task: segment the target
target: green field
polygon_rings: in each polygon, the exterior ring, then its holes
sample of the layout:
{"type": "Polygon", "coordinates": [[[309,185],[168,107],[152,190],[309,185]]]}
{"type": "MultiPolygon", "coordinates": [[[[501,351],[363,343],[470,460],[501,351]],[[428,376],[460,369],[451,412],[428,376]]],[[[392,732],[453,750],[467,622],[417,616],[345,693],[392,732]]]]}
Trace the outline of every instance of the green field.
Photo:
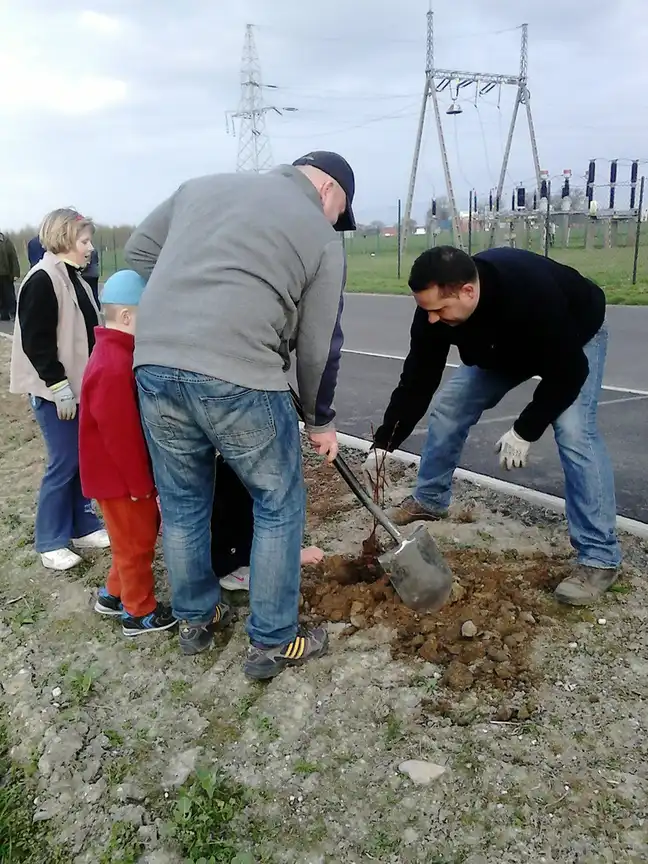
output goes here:
{"type": "MultiPolygon", "coordinates": [[[[648,237],[645,245],[641,246],[639,259],[637,285],[632,285],[633,248],[629,246],[609,249],[601,248],[552,248],[549,255],[554,259],[574,267],[605,288],[609,304],[648,305],[648,237]]],[[[354,238],[347,246],[348,268],[347,290],[352,292],[367,293],[405,294],[409,292],[407,285],[407,277],[414,258],[427,247],[427,237],[416,236],[408,239],[407,250],[401,265],[401,279],[397,274],[397,238],[354,238]]],[[[473,253],[486,246],[477,237],[473,253]]]]}
{"type": "MultiPolygon", "coordinates": [[[[613,248],[550,248],[550,256],[579,270],[605,288],[609,304],[648,305],[648,227],[644,232],[639,258],[637,284],[632,286],[633,244],[613,248]]],[[[428,246],[427,236],[412,236],[408,241],[406,253],[401,264],[401,279],[397,273],[397,238],[355,236],[346,243],[348,263],[347,291],[365,293],[408,294],[407,277],[414,258],[428,246]]],[[[102,280],[118,269],[125,267],[123,249],[119,243],[113,244],[109,229],[102,229],[98,245],[100,249],[102,280]]],[[[487,247],[487,236],[475,235],[472,249],[473,253],[487,247]]],[[[26,273],[26,260],[24,254],[24,244],[17,244],[21,257],[22,272],[26,273]]],[[[541,251],[537,238],[532,251],[541,251]]],[[[439,242],[451,242],[449,236],[439,238],[439,242]]]]}

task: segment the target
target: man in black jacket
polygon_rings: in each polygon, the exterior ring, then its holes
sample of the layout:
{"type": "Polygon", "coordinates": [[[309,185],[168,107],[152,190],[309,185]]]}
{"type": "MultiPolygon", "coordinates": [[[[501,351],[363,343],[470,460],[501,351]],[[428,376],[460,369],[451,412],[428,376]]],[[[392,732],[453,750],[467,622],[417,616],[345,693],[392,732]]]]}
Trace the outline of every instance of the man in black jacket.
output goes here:
{"type": "Polygon", "coordinates": [[[573,573],[556,588],[556,598],[571,605],[587,605],[601,596],[615,582],[621,557],[616,535],[616,510],[613,469],[597,425],[597,404],[606,357],[605,297],[602,289],[573,269],[525,250],[503,248],[484,251],[471,258],[461,250],[446,246],[427,250],[414,262],[408,282],[418,305],[412,324],[410,349],[398,385],[394,391],[364,469],[371,480],[387,451],[396,449],[407,438],[426,411],[440,383],[451,344],[457,346],[463,365],[433,398],[428,435],[421,459],[416,488],[391,514],[398,525],[445,517],[450,502],[452,477],[471,427],[511,389],[537,375],[540,379],[532,399],[496,446],[501,465],[509,469],[525,466],[531,445],[552,425],[565,477],[566,510],[571,540],[578,557],[573,573]]]}
{"type": "Polygon", "coordinates": [[[10,237],[0,232],[0,320],[5,321],[14,320],[16,312],[16,297],[14,283],[20,276],[20,267],[15,247],[10,237]]]}

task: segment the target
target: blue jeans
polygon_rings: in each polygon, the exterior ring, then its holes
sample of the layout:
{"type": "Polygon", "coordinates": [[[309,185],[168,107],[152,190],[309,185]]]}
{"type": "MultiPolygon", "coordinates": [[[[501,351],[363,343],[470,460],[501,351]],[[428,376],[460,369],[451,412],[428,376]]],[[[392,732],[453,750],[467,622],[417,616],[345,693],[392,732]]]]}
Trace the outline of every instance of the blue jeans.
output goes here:
{"type": "Polygon", "coordinates": [[[79,472],[78,437],[78,416],[72,421],[59,420],[54,403],[32,395],[31,402],[35,417],[41,429],[47,450],[48,462],[40,489],[35,526],[35,547],[37,552],[44,553],[67,547],[72,539],[78,539],[102,528],[102,524],[94,512],[91,500],[82,494],[79,472]]]}
{"type": "MultiPolygon", "coordinates": [[[[564,473],[566,510],[571,542],[577,552],[579,564],[602,568],[615,568],[620,564],[621,555],[616,535],[616,507],[613,468],[597,424],[598,395],[602,384],[608,337],[607,330],[604,325],[584,348],[589,364],[589,374],[576,400],[552,425],[564,473]]],[[[471,427],[478,422],[484,410],[494,407],[519,381],[501,374],[474,367],[462,366],[432,401],[427,440],[421,458],[414,498],[432,510],[447,509],[450,503],[452,477],[461,457],[462,450],[471,427]]]]}
{"type": "Polygon", "coordinates": [[[251,390],[208,376],[165,367],[147,366],[136,369],[141,412],[162,509],[164,553],[173,595],[173,613],[180,619],[195,623],[210,621],[220,600],[220,586],[211,567],[211,519],[214,492],[216,456],[218,451],[245,485],[253,499],[254,531],[250,564],[250,615],[246,628],[252,643],[260,647],[275,647],[294,638],[297,632],[300,577],[300,553],[304,530],[306,498],[298,421],[289,393],[251,390]]]}

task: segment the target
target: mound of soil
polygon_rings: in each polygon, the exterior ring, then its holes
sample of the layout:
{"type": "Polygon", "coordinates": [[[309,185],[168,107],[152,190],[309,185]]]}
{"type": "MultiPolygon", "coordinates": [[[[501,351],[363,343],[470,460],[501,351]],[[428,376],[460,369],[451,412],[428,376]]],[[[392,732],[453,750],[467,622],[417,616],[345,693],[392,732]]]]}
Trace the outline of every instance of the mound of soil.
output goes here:
{"type": "Polygon", "coordinates": [[[445,667],[444,682],[454,690],[465,690],[484,680],[505,690],[518,683],[532,683],[529,662],[529,650],[539,629],[556,624],[555,619],[546,614],[551,601],[549,593],[567,573],[567,562],[539,554],[526,559],[510,554],[498,555],[482,550],[449,551],[446,556],[455,576],[452,598],[443,609],[430,615],[419,615],[401,602],[372,554],[365,554],[359,558],[332,556],[304,571],[302,583],[303,611],[314,621],[350,622],[347,634],[381,623],[396,631],[393,649],[396,656],[413,655],[445,667]]]}

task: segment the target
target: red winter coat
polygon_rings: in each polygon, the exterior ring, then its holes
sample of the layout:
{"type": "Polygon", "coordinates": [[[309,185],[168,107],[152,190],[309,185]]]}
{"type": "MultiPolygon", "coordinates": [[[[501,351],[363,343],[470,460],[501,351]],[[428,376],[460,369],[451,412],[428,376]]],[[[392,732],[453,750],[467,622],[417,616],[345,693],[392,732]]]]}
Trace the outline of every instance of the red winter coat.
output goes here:
{"type": "Polygon", "coordinates": [[[131,497],[143,499],[154,492],[154,483],[149,456],[139,415],[137,391],[133,370],[134,336],[121,331],[97,326],[95,330],[96,343],[85,370],[81,389],[79,429],[79,453],[81,482],[84,496],[98,500],[131,497]]]}

